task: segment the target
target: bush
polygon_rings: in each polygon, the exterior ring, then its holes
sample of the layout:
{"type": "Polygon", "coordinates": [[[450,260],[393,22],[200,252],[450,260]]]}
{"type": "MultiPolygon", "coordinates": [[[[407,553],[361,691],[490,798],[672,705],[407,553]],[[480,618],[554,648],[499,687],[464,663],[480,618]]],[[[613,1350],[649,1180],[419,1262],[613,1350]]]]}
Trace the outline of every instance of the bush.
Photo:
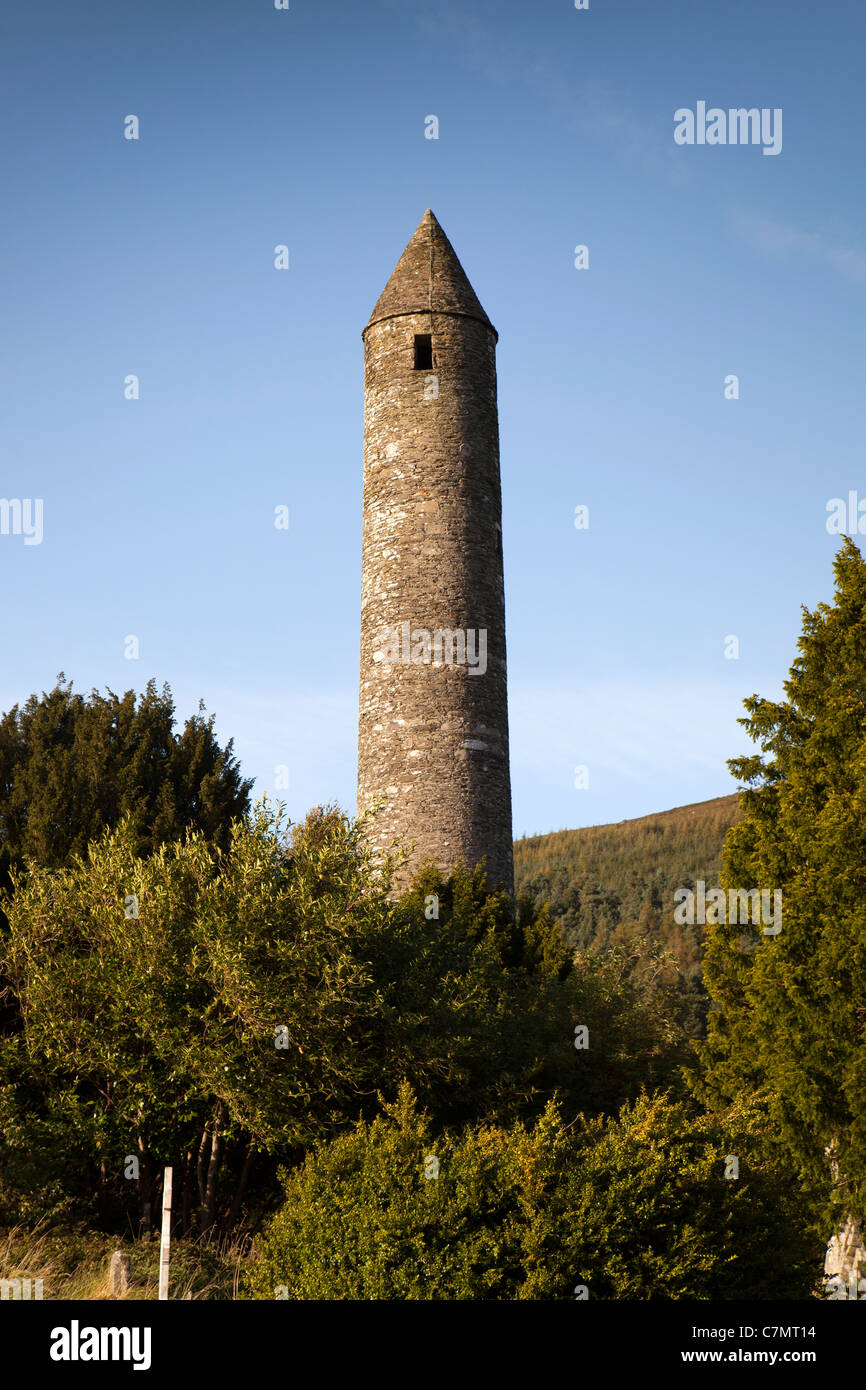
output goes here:
{"type": "Polygon", "coordinates": [[[294,1173],[283,1173],[285,1203],[260,1238],[246,1277],[245,1296],[254,1299],[546,1300],[575,1298],[583,1285],[595,1300],[670,1298],[712,1299],[808,1297],[814,1293],[822,1243],[810,1224],[802,1193],[794,1200],[780,1164],[763,1142],[761,1114],[740,1109],[724,1118],[701,1116],[663,1096],[642,1097],[613,1121],[589,1120],[565,1129],[552,1102],[534,1126],[481,1126],[437,1135],[406,1084],[382,1115],[316,1150],[294,1173]],[[739,1158],[739,1178],[725,1178],[728,1153],[739,1158]]]}
{"type": "Polygon", "coordinates": [[[0,938],[0,973],[6,976],[23,1026],[0,1044],[0,1168],[9,1220],[88,1213],[115,1227],[155,1210],[160,1169],[174,1164],[185,1233],[236,1222],[252,1181],[270,1185],[278,1162],[296,1162],[303,1151],[378,1113],[377,1092],[408,1079],[440,1125],[535,1118],[556,1089],[569,1113],[614,1111],[644,1085],[668,1085],[682,1043],[657,993],[646,999],[616,960],[580,960],[572,967],[555,923],[530,904],[487,893],[481,873],[434,881],[441,898],[440,918],[427,918],[421,889],[393,903],[364,846],[359,827],[333,810],[318,810],[287,839],[277,812],[265,807],[234,825],[225,851],[198,834],[144,854],[128,818],[64,869],[30,866],[7,905],[10,931],[0,938]],[[590,1049],[575,1051],[574,1028],[589,1028],[590,1049]],[[138,1181],[129,1180],[132,1157],[140,1163],[138,1181]]]}

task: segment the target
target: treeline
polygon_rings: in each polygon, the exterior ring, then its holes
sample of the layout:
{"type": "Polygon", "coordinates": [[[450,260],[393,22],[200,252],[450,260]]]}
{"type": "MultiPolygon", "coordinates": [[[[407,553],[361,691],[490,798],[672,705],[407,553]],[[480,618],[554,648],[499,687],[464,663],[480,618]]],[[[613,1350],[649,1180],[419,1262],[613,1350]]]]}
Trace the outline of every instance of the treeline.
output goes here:
{"type": "Polygon", "coordinates": [[[487,889],[483,872],[422,867],[399,898],[368,853],[362,827],[331,806],[288,827],[278,806],[249,808],[250,785],[202,711],[178,731],[170,691],[77,696],[65,681],[0,720],[0,839],[7,885],[0,930],[0,1223],[86,1222],[96,1230],[150,1232],[158,1207],[163,1166],[175,1169],[175,1236],[219,1244],[241,1228],[255,1237],[242,1289],[251,1298],[808,1298],[820,1292],[823,1246],[839,1213],[862,1217],[863,1195],[863,831],[866,646],[866,567],[849,541],[837,563],[837,605],[808,616],[785,702],[747,701],[747,726],[763,754],[731,764],[747,792],[731,797],[635,822],[518,842],[518,901],[487,889]],[[722,924],[707,931],[706,987],[714,1005],[704,1044],[692,1042],[701,1029],[696,937],[672,932],[674,890],[718,879],[720,844],[733,821],[721,859],[723,885],[785,890],[784,930],[770,937],[722,924]]]}
{"type": "Polygon", "coordinates": [[[0,939],[0,989],[4,1008],[0,1055],[0,1217],[8,1221],[66,1217],[146,1232],[154,1224],[163,1165],[174,1166],[179,1234],[225,1236],[242,1220],[255,1225],[276,1199],[278,1166],[295,1169],[312,1149],[373,1120],[405,1084],[436,1127],[534,1122],[555,1095],[569,1119],[613,1114],[647,1088],[678,1089],[688,1044],[675,1016],[675,995],[623,975],[622,960],[574,956],[544,904],[487,891],[482,871],[443,876],[430,865],[396,902],[369,858],[358,826],[331,807],[312,812],[303,826],[285,826],[278,807],[249,809],[249,785],[202,712],[177,731],[170,691],[80,696],[64,681],[0,720],[0,828],[8,886],[0,939]],[[574,1047],[578,1027],[588,1044],[574,1047]]]}
{"type": "Polygon", "coordinates": [[[666,979],[676,979],[682,1005],[682,1020],[691,1036],[703,1034],[707,1000],[702,984],[703,927],[674,922],[674,893],[681,888],[693,889],[700,878],[709,887],[718,886],[725,835],[739,817],[739,794],[735,794],[620,823],[522,838],[515,842],[515,873],[518,889],[548,902],[569,943],[582,952],[603,953],[616,946],[630,950],[637,961],[642,959],[641,949],[656,946],[670,959],[659,968],[666,979]]]}

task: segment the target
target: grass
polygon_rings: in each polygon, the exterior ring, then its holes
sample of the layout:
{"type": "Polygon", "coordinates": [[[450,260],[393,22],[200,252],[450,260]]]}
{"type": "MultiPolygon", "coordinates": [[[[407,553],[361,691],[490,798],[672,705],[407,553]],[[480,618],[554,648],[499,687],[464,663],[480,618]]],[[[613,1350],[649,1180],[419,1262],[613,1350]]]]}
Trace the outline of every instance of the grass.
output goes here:
{"type": "MultiPolygon", "coordinates": [[[[130,1256],[130,1285],[123,1299],[138,1302],[158,1299],[159,1237],[131,1240],[92,1231],[82,1226],[54,1227],[0,1227],[0,1279],[43,1279],[44,1300],[100,1301],[112,1299],[109,1286],[111,1255],[117,1249],[130,1256]]],[[[172,1243],[169,1290],[169,1299],[230,1300],[237,1298],[241,1273],[248,1257],[249,1237],[242,1233],[226,1243],[177,1239],[172,1243]]]]}

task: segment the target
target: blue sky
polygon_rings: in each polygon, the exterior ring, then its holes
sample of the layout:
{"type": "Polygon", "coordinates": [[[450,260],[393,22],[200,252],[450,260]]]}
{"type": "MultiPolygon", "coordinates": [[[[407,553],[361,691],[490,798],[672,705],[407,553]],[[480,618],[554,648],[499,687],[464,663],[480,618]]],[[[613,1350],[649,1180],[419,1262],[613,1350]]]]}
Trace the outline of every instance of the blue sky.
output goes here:
{"type": "Polygon", "coordinates": [[[45,499],[42,544],[0,534],[4,629],[0,705],[4,710],[65,672],[80,690],[169,682],[184,717],[203,699],[261,793],[275,794],[275,767],[287,766],[289,814],[330,799],[354,809],[362,471],[362,326],[426,206],[437,214],[497,330],[515,834],[618,820],[733,791],[725,760],[745,747],[736,721],[747,694],[776,695],[794,655],[802,605],[829,598],[837,538],[826,531],[827,500],[865,487],[863,302],[866,291],[861,94],[866,15],[860,2],[603,0],[528,3],[292,0],[287,12],[261,0],[96,0],[85,7],[49,2],[6,7],[0,19],[4,300],[0,357],[2,497],[45,499]],[[697,104],[783,109],[783,149],[775,158],[752,146],[676,146],[673,112],[697,104]],[[122,138],[126,115],[140,117],[140,140],[122,138]],[[275,245],[289,245],[290,270],[274,269],[275,245]],[[590,506],[589,530],[574,529],[575,505],[590,506]],[[589,246],[589,270],[574,269],[575,245],[589,246]],[[127,375],[140,377],[140,400],[124,399],[127,375]],[[740,377],[740,399],[725,400],[726,375],[740,377]],[[277,505],[290,507],[289,531],[273,527],[277,505]],[[427,115],[439,116],[439,140],[424,139],[427,115]],[[739,637],[739,660],[724,659],[726,636],[739,637]],[[589,788],[574,788],[575,766],[589,767],[589,788]],[[139,659],[124,659],[126,636],[139,638],[139,659]]]}

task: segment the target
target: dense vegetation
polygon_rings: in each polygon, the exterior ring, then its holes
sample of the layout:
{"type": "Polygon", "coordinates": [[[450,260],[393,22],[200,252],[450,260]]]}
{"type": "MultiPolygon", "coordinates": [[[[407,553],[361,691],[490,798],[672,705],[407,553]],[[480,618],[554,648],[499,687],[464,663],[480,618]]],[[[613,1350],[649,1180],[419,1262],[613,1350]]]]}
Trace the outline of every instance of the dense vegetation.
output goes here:
{"type": "MultiPolygon", "coordinates": [[[[149,1231],[163,1165],[174,1166],[180,1269],[197,1296],[226,1296],[241,1262],[247,1298],[556,1299],[811,1297],[820,1290],[821,1252],[834,1220],[866,1211],[866,883],[866,564],[849,540],[836,559],[836,601],[808,612],[783,702],[747,699],[745,724],[761,753],[731,761],[743,794],[628,823],[523,840],[516,847],[519,900],[487,891],[483,873],[422,867],[398,899],[368,855],[362,827],[331,807],[313,811],[302,826],[285,827],[278,807],[247,808],[249,786],[202,716],[176,734],[170,694],[76,697],[65,684],[0,720],[0,842],[7,885],[0,928],[0,1220],[28,1233],[33,1260],[58,1223],[76,1221],[88,1248],[108,1232],[149,1231]],[[767,936],[758,922],[675,923],[674,893],[720,875],[724,889],[784,893],[782,931],[767,936]],[[243,1232],[256,1233],[252,1257],[241,1254],[243,1232]],[[702,1000],[713,1001],[705,1036],[702,1000]]],[[[11,1233],[3,1259],[14,1269],[23,1238],[11,1233]]],[[[151,1288],[152,1260],[140,1257],[138,1289],[151,1288]]],[[[45,1268],[68,1268],[44,1247],[45,1268]]]]}
{"type": "Polygon", "coordinates": [[[678,924],[674,919],[674,893],[681,888],[693,889],[699,879],[709,888],[718,885],[724,836],[739,816],[737,793],[626,822],[519,839],[515,844],[515,872],[518,889],[548,902],[569,943],[582,952],[606,953],[613,947],[627,947],[640,965],[643,947],[653,945],[670,958],[662,968],[662,979],[675,982],[680,995],[680,1020],[690,1036],[702,1036],[708,1000],[701,981],[703,930],[700,924],[678,924]]]}
{"type": "Polygon", "coordinates": [[[167,685],[159,693],[151,680],[143,695],[92,692],[88,698],[74,692],[61,673],[54,689],[11,709],[0,721],[0,882],[8,883],[8,871],[28,861],[46,868],[62,867],[75,855],[85,855],[89,844],[126,815],[141,850],[152,850],[193,828],[224,844],[232,819],[248,811],[251,782],[242,778],[230,741],[223,750],[214,736],[213,717],[194,716],[176,733],[174,704],[167,685]]]}
{"type": "Polygon", "coordinates": [[[782,1161],[763,1144],[760,1111],[746,1107],[725,1117],[702,1116],[663,1097],[642,1097],[611,1122],[583,1120],[566,1127],[552,1102],[533,1126],[474,1126],[457,1133],[438,1133],[405,1085],[380,1117],[312,1153],[304,1167],[284,1176],[286,1200],[261,1241],[246,1284],[251,1297],[305,1299],[594,1299],[806,1297],[816,1289],[822,1244],[804,1220],[803,1204],[786,1181],[782,1161]],[[722,1156],[733,1147],[741,1159],[738,1181],[727,1180],[722,1156]]]}
{"type": "Polygon", "coordinates": [[[356,826],[334,811],[317,812],[286,841],[276,815],[264,810],[235,824],[225,851],[199,834],[143,855],[128,821],[90,846],[89,856],[60,871],[32,867],[7,904],[9,927],[0,962],[24,1024],[0,1048],[0,1169],[9,1202],[34,1215],[69,1207],[102,1220],[149,1222],[156,1175],[167,1162],[177,1167],[185,1231],[229,1230],[238,1217],[256,1158],[260,1175],[377,1111],[379,1091],[393,1094],[406,1078],[441,1124],[483,1117],[503,1123],[534,1113],[558,1090],[573,1113],[613,1110],[644,1086],[675,1083],[686,1049],[662,994],[621,979],[617,959],[571,961],[556,924],[525,901],[515,923],[507,896],[486,893],[482,874],[457,873],[447,883],[432,869],[395,905],[370,862],[356,826]],[[573,1030],[587,1027],[591,1047],[576,1056],[573,1030]],[[437,899],[439,916],[426,916],[423,903],[437,899]]]}
{"type": "Polygon", "coordinates": [[[744,942],[741,927],[723,922],[707,926],[706,984],[715,1005],[694,1088],[705,1102],[720,1109],[746,1094],[764,1097],[787,1154],[792,1180],[822,1182],[831,1215],[866,1216],[866,753],[866,567],[856,546],[847,537],[834,565],[836,582],[834,602],[805,610],[799,648],[780,702],[751,697],[743,724],[762,752],[732,761],[731,768],[745,785],[742,819],[725,841],[724,886],[758,887],[783,894],[782,930],[775,936],[755,925],[744,942]]]}
{"type": "MultiPolygon", "coordinates": [[[[177,732],[173,699],[167,685],[159,692],[151,681],[142,695],[92,692],[88,698],[76,693],[61,673],[52,691],[35,695],[0,718],[0,958],[7,925],[1,896],[11,888],[12,874],[25,875],[28,866],[56,870],[87,854],[90,843],[125,818],[129,833],[142,854],[183,836],[189,828],[225,845],[233,818],[248,812],[251,782],[242,778],[231,740],[223,749],[215,737],[212,717],[204,718],[203,707],[177,732]]],[[[13,990],[0,962],[0,1036],[21,1029],[21,1020],[13,990]]]]}
{"type": "Polygon", "coordinates": [[[718,881],[722,846],[727,830],[738,818],[738,793],[620,823],[522,838],[515,842],[515,868],[518,890],[541,891],[574,947],[597,950],[634,936],[638,922],[652,912],[652,930],[658,930],[669,908],[672,923],[673,892],[701,877],[708,883],[718,881]]]}

